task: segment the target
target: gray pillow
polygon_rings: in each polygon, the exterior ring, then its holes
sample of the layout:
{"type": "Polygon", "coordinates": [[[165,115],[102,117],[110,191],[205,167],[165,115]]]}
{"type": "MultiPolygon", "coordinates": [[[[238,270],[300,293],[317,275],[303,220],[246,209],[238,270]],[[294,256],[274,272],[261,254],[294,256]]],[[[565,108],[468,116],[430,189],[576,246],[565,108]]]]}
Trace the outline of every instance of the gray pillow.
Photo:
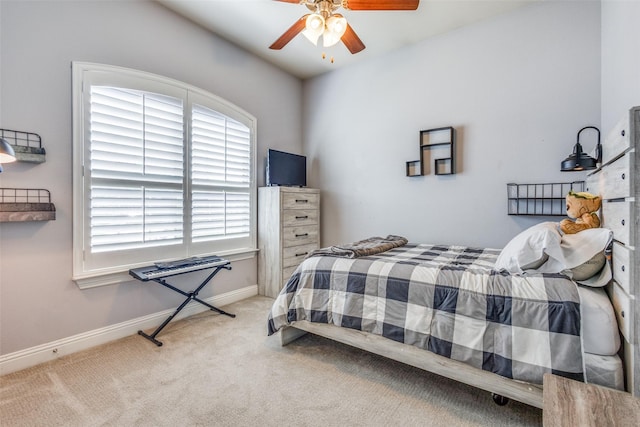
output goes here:
{"type": "Polygon", "coordinates": [[[578,281],[589,279],[599,273],[602,269],[606,261],[606,257],[604,252],[599,252],[590,259],[584,263],[569,270],[573,273],[573,280],[578,281]]]}

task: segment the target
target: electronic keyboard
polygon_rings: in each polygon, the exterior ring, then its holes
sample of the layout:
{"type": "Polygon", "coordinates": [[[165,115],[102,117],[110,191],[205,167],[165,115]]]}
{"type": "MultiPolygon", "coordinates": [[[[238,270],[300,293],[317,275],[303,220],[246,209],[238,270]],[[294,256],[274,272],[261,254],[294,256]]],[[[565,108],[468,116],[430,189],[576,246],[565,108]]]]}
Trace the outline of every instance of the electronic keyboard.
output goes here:
{"type": "Polygon", "coordinates": [[[129,270],[129,274],[135,278],[142,281],[152,280],[158,278],[176,275],[230,264],[229,261],[218,256],[207,256],[205,257],[194,257],[168,262],[159,262],[152,265],[129,270]]]}

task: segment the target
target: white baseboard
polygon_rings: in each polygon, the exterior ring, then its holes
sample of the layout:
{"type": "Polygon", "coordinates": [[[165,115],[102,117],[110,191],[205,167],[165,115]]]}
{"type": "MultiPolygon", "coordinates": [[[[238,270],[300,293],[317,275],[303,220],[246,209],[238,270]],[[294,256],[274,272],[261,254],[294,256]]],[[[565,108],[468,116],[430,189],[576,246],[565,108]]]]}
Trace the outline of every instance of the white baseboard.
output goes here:
{"type": "MultiPolygon", "coordinates": [[[[134,334],[139,330],[149,329],[159,326],[176,308],[172,308],[164,311],[141,317],[117,324],[94,330],[8,354],[0,356],[0,375],[4,375],[83,350],[134,334]]],[[[203,300],[212,305],[221,307],[257,295],[258,291],[257,285],[253,285],[203,300]]],[[[188,304],[172,321],[193,315],[208,310],[203,304],[188,304]]]]}

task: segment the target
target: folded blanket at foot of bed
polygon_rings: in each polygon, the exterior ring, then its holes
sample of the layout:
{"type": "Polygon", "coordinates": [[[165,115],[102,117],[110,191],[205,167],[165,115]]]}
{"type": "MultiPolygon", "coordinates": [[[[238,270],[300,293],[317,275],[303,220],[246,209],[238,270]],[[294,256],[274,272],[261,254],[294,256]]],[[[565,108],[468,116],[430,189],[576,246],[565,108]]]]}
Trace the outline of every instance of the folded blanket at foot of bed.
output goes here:
{"type": "Polygon", "coordinates": [[[349,258],[355,258],[374,255],[387,251],[391,249],[403,246],[408,243],[407,239],[401,236],[389,235],[385,238],[379,237],[373,237],[352,243],[340,245],[336,245],[316,250],[310,253],[307,257],[318,256],[331,256],[349,258]]]}

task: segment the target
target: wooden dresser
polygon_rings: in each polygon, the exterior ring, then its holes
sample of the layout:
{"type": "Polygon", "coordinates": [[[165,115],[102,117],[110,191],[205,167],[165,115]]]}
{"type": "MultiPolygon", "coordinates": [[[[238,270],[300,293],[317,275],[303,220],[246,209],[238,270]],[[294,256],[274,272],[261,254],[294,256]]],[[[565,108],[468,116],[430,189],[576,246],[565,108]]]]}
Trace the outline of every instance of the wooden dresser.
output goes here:
{"type": "Polygon", "coordinates": [[[258,245],[259,249],[258,268],[258,282],[260,294],[275,298],[295,269],[309,252],[319,248],[320,193],[318,189],[292,187],[263,187],[258,189],[258,245]]]}
{"type": "Polygon", "coordinates": [[[613,282],[607,289],[613,304],[622,338],[626,385],[626,389],[635,396],[640,396],[640,352],[639,348],[640,296],[640,286],[638,282],[640,275],[640,252],[638,234],[638,219],[640,215],[640,173],[636,172],[640,162],[640,107],[635,107],[630,109],[611,132],[607,135],[602,144],[602,166],[587,177],[585,191],[600,195],[603,200],[600,214],[602,222],[601,226],[612,230],[614,234],[612,257],[613,282]]]}

